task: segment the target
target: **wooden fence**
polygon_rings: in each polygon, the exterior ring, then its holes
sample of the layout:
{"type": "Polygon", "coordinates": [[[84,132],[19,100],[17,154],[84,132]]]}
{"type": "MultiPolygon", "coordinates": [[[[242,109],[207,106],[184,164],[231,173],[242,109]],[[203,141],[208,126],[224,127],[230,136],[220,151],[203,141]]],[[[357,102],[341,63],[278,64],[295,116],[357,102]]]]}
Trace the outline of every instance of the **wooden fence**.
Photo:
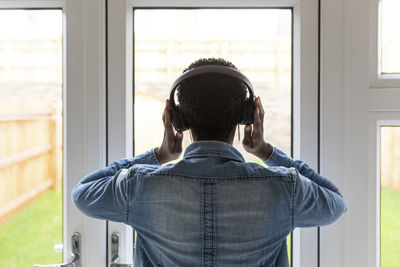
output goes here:
{"type": "Polygon", "coordinates": [[[381,176],[381,186],[388,187],[396,191],[400,192],[400,127],[381,127],[381,176]]]}
{"type": "Polygon", "coordinates": [[[51,110],[26,114],[12,114],[0,115],[0,224],[5,221],[22,208],[34,200],[42,193],[50,189],[55,190],[59,190],[61,186],[62,176],[62,125],[61,106],[55,105],[51,110]]]}
{"type": "Polygon", "coordinates": [[[253,84],[261,82],[265,84],[267,82],[274,87],[290,87],[291,79],[290,75],[291,71],[291,41],[287,38],[282,38],[277,41],[273,40],[259,40],[255,41],[249,40],[214,40],[188,39],[184,41],[178,41],[162,39],[141,39],[135,40],[135,84],[139,83],[148,82],[154,83],[161,82],[172,83],[181,72],[186,67],[192,62],[200,58],[215,57],[223,57],[233,62],[240,70],[248,75],[253,84]]]}

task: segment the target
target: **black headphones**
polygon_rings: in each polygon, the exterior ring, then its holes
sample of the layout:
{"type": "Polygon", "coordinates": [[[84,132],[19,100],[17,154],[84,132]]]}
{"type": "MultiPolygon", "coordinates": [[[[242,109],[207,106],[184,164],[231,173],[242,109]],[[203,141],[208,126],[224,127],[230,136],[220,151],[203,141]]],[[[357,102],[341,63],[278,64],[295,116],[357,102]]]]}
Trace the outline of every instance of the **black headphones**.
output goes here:
{"type": "Polygon", "coordinates": [[[242,118],[240,124],[244,125],[253,123],[253,119],[255,106],[254,101],[254,94],[252,85],[249,79],[243,74],[239,71],[235,69],[226,66],[218,65],[204,65],[189,70],[185,72],[176,79],[171,88],[170,96],[171,120],[172,124],[177,131],[184,131],[189,129],[188,124],[185,119],[183,114],[178,104],[175,104],[174,94],[176,89],[181,83],[183,81],[194,76],[213,73],[218,74],[222,74],[230,76],[239,80],[245,84],[249,92],[249,96],[246,100],[242,118]]]}

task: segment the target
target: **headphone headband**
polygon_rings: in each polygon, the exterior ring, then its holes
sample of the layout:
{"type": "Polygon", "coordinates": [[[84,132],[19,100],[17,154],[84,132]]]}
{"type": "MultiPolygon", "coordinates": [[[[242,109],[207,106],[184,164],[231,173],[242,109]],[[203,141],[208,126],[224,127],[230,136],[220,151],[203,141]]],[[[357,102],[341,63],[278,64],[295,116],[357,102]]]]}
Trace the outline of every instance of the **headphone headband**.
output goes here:
{"type": "Polygon", "coordinates": [[[192,77],[204,74],[209,74],[213,73],[218,74],[224,74],[235,78],[243,82],[249,90],[250,97],[252,98],[254,94],[253,93],[253,87],[249,79],[243,74],[239,71],[233,68],[221,65],[204,65],[189,70],[185,72],[178,77],[173,84],[171,88],[171,93],[173,93],[176,88],[182,81],[192,77]]]}

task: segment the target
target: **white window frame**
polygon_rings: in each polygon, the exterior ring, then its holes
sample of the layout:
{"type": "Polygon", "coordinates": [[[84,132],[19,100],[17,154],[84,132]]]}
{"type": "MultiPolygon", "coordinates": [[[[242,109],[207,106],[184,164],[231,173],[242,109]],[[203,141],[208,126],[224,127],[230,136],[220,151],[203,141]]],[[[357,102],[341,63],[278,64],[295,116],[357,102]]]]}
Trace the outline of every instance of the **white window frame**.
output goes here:
{"type": "Polygon", "coordinates": [[[328,178],[341,189],[348,208],[347,212],[334,224],[321,228],[321,266],[328,267],[342,266],[347,267],[360,266],[379,267],[379,229],[379,197],[380,179],[378,171],[378,137],[377,128],[380,122],[400,121],[400,82],[395,79],[385,79],[378,76],[378,58],[379,0],[372,0],[365,2],[354,0],[341,0],[335,1],[323,0],[321,7],[321,143],[321,174],[328,178]]]}
{"type": "Polygon", "coordinates": [[[400,74],[382,74],[381,69],[381,0],[370,0],[370,38],[369,42],[370,46],[370,57],[369,70],[370,88],[400,88],[400,74]]]}
{"type": "Polygon", "coordinates": [[[369,122],[369,131],[370,135],[369,142],[370,145],[369,150],[371,152],[369,158],[369,176],[368,178],[369,188],[368,192],[370,196],[368,203],[369,209],[369,231],[368,236],[376,241],[371,243],[368,250],[370,266],[377,267],[381,266],[380,261],[381,248],[380,245],[380,232],[381,228],[380,221],[381,206],[380,197],[381,182],[380,167],[380,160],[381,156],[380,152],[381,134],[381,126],[400,126],[400,110],[398,111],[375,111],[371,114],[369,122]]]}
{"type": "Polygon", "coordinates": [[[105,0],[43,0],[39,1],[33,0],[0,0],[0,8],[30,8],[35,9],[58,8],[62,9],[63,23],[63,246],[63,262],[70,261],[71,249],[71,235],[75,232],[81,233],[81,266],[106,266],[106,256],[99,257],[99,251],[106,251],[106,225],[104,221],[89,218],[76,209],[71,200],[70,195],[73,188],[86,174],[105,166],[105,84],[105,0]]]}
{"type": "MultiPolygon", "coordinates": [[[[181,0],[113,0],[107,2],[108,26],[108,96],[108,162],[132,155],[133,139],[132,123],[133,119],[132,93],[133,69],[133,20],[133,8],[150,7],[292,7],[294,20],[293,50],[294,62],[293,84],[294,88],[293,97],[293,144],[299,144],[293,147],[294,157],[303,160],[316,170],[318,166],[318,50],[318,0],[253,0],[244,2],[239,0],[228,1],[224,0],[189,1],[181,0]]],[[[318,232],[317,228],[295,230],[293,238],[294,251],[293,256],[293,267],[318,267],[318,232]]],[[[112,222],[108,222],[108,243],[113,232],[121,232],[121,256],[123,260],[131,261],[133,248],[132,229],[126,225],[112,222]]]]}
{"type": "Polygon", "coordinates": [[[380,211],[381,207],[380,198],[380,131],[381,126],[400,126],[400,105],[398,99],[400,99],[400,74],[381,74],[380,67],[380,4],[381,0],[370,0],[370,38],[369,65],[370,87],[368,97],[369,104],[368,135],[368,166],[368,204],[367,208],[368,214],[368,230],[367,235],[369,240],[368,245],[365,249],[368,253],[368,267],[380,267],[380,211]]]}
{"type": "MultiPolygon", "coordinates": [[[[86,174],[106,166],[106,119],[105,49],[106,45],[105,38],[105,0],[65,0],[64,18],[65,22],[65,61],[64,66],[66,87],[64,91],[65,123],[65,154],[64,167],[66,171],[64,189],[64,202],[67,207],[64,213],[68,224],[64,234],[64,239],[69,238],[74,231],[80,232],[82,236],[82,266],[106,266],[106,249],[107,245],[105,236],[106,230],[106,222],[83,215],[74,205],[71,201],[70,195],[73,188],[86,174]]],[[[64,257],[68,257],[69,253],[64,253],[64,257]]],[[[68,246],[70,242],[66,242],[68,246]]]]}

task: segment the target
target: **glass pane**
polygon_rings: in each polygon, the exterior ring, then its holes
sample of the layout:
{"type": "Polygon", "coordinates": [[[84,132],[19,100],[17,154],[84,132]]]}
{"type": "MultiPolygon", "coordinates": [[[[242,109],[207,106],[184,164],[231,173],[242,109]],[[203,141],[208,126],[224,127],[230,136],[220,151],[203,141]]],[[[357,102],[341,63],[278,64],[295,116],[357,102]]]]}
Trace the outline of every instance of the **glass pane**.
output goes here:
{"type": "MultiPolygon", "coordinates": [[[[135,154],[139,154],[153,147],[159,146],[163,136],[163,126],[161,117],[165,103],[165,99],[169,97],[170,87],[175,80],[189,64],[200,58],[215,57],[220,57],[230,61],[251,80],[255,91],[255,95],[260,96],[266,112],[264,128],[266,140],[279,147],[287,154],[291,155],[291,114],[292,44],[291,29],[292,15],[290,9],[217,9],[175,10],[142,10],[134,10],[134,55],[135,125],[146,125],[146,127],[135,127],[135,154]]],[[[242,153],[246,160],[263,164],[259,159],[245,152],[237,135],[233,145],[242,153]]],[[[184,148],[192,142],[187,132],[184,138],[184,148]]],[[[240,131],[243,136],[243,126],[240,131]]]]}
{"type": "Polygon", "coordinates": [[[400,127],[381,127],[381,160],[380,167],[381,171],[380,175],[381,181],[381,205],[380,224],[381,238],[381,267],[397,267],[400,261],[400,200],[400,127]]]}
{"type": "Polygon", "coordinates": [[[381,0],[381,65],[381,69],[382,73],[400,73],[400,30],[399,32],[400,24],[400,1],[396,0],[381,0]]]}
{"type": "Polygon", "coordinates": [[[31,266],[35,263],[46,264],[62,262],[62,254],[54,251],[54,244],[62,244],[62,86],[62,10],[0,10],[0,252],[0,266],[31,266]]]}
{"type": "MultiPolygon", "coordinates": [[[[256,95],[261,97],[266,112],[265,127],[265,138],[290,155],[291,149],[291,10],[287,9],[225,10],[206,10],[136,10],[134,17],[135,43],[135,71],[134,75],[135,87],[135,125],[145,125],[152,131],[146,131],[139,127],[135,127],[135,154],[140,153],[151,147],[158,146],[163,134],[161,116],[166,99],[169,95],[170,87],[174,81],[191,62],[203,57],[222,57],[232,62],[252,81],[256,95]],[[152,109],[146,109],[150,105],[152,109]],[[149,136],[149,132],[154,133],[149,136]]],[[[247,160],[258,161],[255,157],[245,152],[237,137],[234,146],[240,150],[247,160]]],[[[186,145],[190,143],[190,139],[186,133],[186,145]]]]}

